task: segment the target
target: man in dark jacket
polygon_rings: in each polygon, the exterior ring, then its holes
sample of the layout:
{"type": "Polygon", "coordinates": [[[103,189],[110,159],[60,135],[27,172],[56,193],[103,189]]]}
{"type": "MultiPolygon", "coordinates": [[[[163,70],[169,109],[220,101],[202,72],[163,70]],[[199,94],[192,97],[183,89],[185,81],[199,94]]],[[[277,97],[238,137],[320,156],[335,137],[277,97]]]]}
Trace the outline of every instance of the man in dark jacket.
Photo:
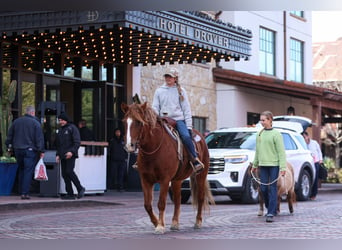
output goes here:
{"type": "Polygon", "coordinates": [[[116,177],[118,187],[118,191],[120,191],[120,192],[124,191],[124,183],[125,173],[127,162],[127,153],[125,149],[124,148],[124,142],[119,128],[114,129],[114,137],[110,140],[109,147],[110,161],[111,165],[110,174],[110,181],[113,181],[113,179],[115,175],[115,170],[117,179],[116,177]]]}
{"type": "Polygon", "coordinates": [[[85,188],[81,184],[75,172],[74,171],[76,158],[78,158],[78,150],[80,146],[80,136],[78,128],[73,124],[69,123],[69,119],[66,113],[61,113],[58,117],[59,122],[61,127],[60,128],[57,135],[56,142],[57,151],[56,154],[56,162],[61,164],[61,170],[63,179],[65,183],[65,187],[67,195],[61,198],[66,199],[75,199],[74,192],[73,193],[72,183],[76,186],[78,193],[77,198],[82,198],[85,192],[85,188]]]}
{"type": "Polygon", "coordinates": [[[14,154],[17,161],[19,171],[18,176],[19,188],[19,192],[21,195],[21,199],[30,199],[29,193],[35,167],[38,161],[39,157],[42,158],[44,157],[44,138],[42,129],[38,119],[35,116],[35,108],[32,106],[28,106],[26,109],[26,114],[23,116],[18,118],[14,121],[9,129],[8,135],[5,143],[8,148],[14,150],[14,154]]]}

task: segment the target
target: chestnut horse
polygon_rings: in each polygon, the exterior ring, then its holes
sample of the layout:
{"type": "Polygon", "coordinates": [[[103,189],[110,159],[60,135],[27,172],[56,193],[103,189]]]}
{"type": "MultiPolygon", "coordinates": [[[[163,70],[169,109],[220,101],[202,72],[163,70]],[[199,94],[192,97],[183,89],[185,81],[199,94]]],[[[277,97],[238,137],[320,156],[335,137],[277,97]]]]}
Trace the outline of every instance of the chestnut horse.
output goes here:
{"type": "MultiPolygon", "coordinates": [[[[291,164],[287,162],[286,168],[286,172],[284,176],[279,175],[279,176],[277,180],[277,195],[278,199],[277,206],[277,212],[279,215],[280,211],[280,204],[282,200],[282,199],[286,199],[288,203],[289,212],[292,214],[294,212],[293,205],[296,201],[295,186],[294,172],[293,168],[291,164]]],[[[258,216],[263,216],[264,212],[264,200],[262,194],[260,190],[260,186],[258,186],[259,200],[259,207],[258,216]]],[[[253,175],[254,181],[255,181],[260,185],[268,185],[266,184],[261,184],[259,180],[254,176],[253,175]]]]}
{"type": "Polygon", "coordinates": [[[207,180],[207,176],[209,165],[209,154],[207,146],[203,137],[198,131],[192,130],[198,140],[195,145],[200,159],[206,168],[196,176],[193,171],[188,153],[183,148],[183,156],[181,161],[178,157],[177,141],[169,135],[164,126],[163,122],[146,102],[143,104],[132,103],[130,106],[122,102],[121,107],[125,115],[123,120],[125,128],[125,147],[128,152],[135,152],[138,148],[137,164],[143,192],[144,194],[144,207],[149,216],[151,221],[155,228],[155,233],[162,234],[165,232],[165,210],[168,191],[170,182],[173,196],[174,207],[174,211],[172,219],[171,230],[179,230],[179,222],[181,198],[181,187],[182,181],[190,176],[192,203],[197,209],[197,214],[194,228],[197,229],[201,227],[202,223],[202,210],[208,209],[210,204],[215,204],[207,180]],[[159,198],[158,202],[159,216],[154,213],[152,205],[153,199],[153,188],[155,183],[159,183],[160,187],[159,198]]]}

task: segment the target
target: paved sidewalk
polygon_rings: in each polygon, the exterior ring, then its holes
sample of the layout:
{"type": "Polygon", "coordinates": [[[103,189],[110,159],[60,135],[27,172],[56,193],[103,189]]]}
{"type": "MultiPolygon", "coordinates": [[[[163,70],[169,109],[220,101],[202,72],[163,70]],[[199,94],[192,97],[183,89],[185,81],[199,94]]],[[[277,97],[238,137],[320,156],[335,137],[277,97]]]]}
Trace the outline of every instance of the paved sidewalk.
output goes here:
{"type": "MultiPolygon", "coordinates": [[[[90,206],[110,204],[111,205],[115,204],[119,204],[124,205],[133,200],[137,201],[137,197],[140,202],[143,200],[143,195],[142,191],[131,191],[121,192],[110,190],[100,195],[98,194],[89,194],[85,195],[82,199],[70,200],[63,200],[58,197],[41,197],[38,195],[33,195],[30,200],[21,200],[19,196],[15,195],[5,196],[0,196],[0,211],[13,208],[18,209],[33,208],[42,207],[40,208],[57,207],[62,207],[69,206],[73,207],[82,206],[90,206]]],[[[319,189],[319,193],[330,192],[342,192],[342,184],[333,184],[323,183],[321,188],[319,189]]],[[[157,193],[159,191],[154,191],[157,193]]]]}

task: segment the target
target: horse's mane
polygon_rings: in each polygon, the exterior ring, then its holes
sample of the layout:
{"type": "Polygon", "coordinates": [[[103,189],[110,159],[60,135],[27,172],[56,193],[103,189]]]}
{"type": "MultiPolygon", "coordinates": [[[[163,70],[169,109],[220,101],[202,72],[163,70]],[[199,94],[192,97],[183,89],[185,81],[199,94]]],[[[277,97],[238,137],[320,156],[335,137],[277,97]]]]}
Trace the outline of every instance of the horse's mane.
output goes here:
{"type": "Polygon", "coordinates": [[[149,103],[139,104],[133,103],[128,110],[126,115],[131,116],[133,120],[134,119],[140,122],[144,125],[146,124],[152,128],[153,128],[156,126],[157,118],[157,114],[150,105],[147,104],[149,103]]]}

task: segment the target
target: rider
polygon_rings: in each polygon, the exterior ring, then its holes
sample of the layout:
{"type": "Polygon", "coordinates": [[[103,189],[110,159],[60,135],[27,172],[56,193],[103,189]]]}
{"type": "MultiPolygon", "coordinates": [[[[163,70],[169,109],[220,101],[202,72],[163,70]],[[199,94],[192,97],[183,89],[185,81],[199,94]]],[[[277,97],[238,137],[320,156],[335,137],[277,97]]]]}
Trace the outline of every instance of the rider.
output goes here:
{"type": "Polygon", "coordinates": [[[193,168],[195,173],[200,173],[204,169],[204,165],[199,159],[196,152],[194,145],[192,141],[192,118],[190,104],[185,89],[180,86],[178,82],[178,73],[176,69],[172,68],[164,74],[165,83],[161,86],[155,91],[152,106],[159,116],[166,116],[175,120],[176,122],[176,128],[180,136],[183,143],[186,147],[191,156],[191,160],[190,162],[193,168]]]}

